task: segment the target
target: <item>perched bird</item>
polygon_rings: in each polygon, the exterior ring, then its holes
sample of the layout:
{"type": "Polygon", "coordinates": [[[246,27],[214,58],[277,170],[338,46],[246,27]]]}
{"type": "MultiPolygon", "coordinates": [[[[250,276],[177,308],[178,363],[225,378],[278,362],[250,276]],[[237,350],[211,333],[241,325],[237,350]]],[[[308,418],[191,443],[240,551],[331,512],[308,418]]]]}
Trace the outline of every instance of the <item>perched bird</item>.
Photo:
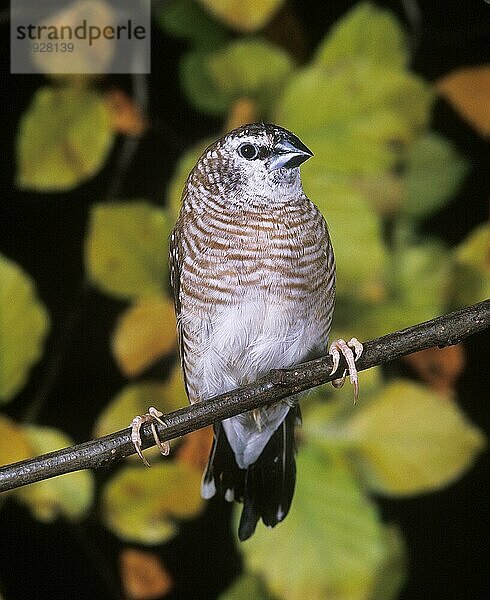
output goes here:
{"type": "MultiPolygon", "coordinates": [[[[189,175],[183,193],[180,215],[170,238],[170,273],[177,317],[181,361],[187,394],[191,403],[203,401],[258,379],[272,369],[286,368],[326,353],[335,299],[335,263],[333,251],[324,217],[302,190],[299,166],[313,154],[294,134],[276,125],[259,123],[246,125],[232,131],[206,149],[189,175]]],[[[296,397],[230,418],[215,425],[213,446],[202,484],[202,496],[209,499],[217,492],[229,501],[236,500],[244,504],[239,527],[241,541],[252,535],[260,517],[267,526],[274,526],[285,518],[291,505],[296,479],[294,428],[301,419],[296,397]]],[[[357,374],[355,364],[363,346],[354,338],[348,343],[338,339],[330,348],[337,369],[341,353],[346,357],[349,373],[357,395],[357,374]]],[[[139,430],[144,417],[138,417],[133,423],[133,441],[142,458],[139,430]]],[[[152,408],[149,418],[160,420],[161,413],[152,408]]]]}

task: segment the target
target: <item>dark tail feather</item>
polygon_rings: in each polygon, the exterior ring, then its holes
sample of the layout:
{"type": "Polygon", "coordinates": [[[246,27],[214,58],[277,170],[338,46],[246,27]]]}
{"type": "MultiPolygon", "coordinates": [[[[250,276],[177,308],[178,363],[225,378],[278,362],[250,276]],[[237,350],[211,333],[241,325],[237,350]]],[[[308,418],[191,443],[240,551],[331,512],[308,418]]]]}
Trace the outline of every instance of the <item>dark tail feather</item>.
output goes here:
{"type": "Polygon", "coordinates": [[[254,532],[258,521],[261,517],[265,525],[272,527],[284,519],[290,508],[294,492],[296,475],[294,429],[300,420],[299,406],[292,407],[283,422],[272,436],[256,462],[247,469],[240,469],[237,465],[232,451],[221,424],[216,426],[214,443],[209,462],[203,480],[203,494],[206,498],[213,495],[210,491],[216,491],[228,500],[236,499],[244,504],[239,526],[239,537],[242,541],[248,539],[254,532]]]}

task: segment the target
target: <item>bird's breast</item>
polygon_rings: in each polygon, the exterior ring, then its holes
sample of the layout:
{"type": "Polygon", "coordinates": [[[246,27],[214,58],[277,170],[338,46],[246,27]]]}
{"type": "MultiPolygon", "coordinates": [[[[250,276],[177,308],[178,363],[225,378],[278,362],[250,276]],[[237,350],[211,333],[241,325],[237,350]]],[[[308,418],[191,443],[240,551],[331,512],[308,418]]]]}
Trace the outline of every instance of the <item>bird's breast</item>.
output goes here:
{"type": "Polygon", "coordinates": [[[183,333],[183,355],[191,401],[208,398],[253,380],[273,368],[287,367],[325,351],[333,309],[335,276],[334,260],[326,225],[322,216],[308,200],[300,206],[281,213],[243,215],[238,219],[227,213],[194,215],[179,224],[182,263],[180,272],[179,299],[180,306],[179,325],[183,333]]]}
{"type": "Polygon", "coordinates": [[[244,295],[283,301],[286,297],[296,301],[302,297],[307,300],[321,288],[325,291],[334,275],[333,256],[326,226],[322,216],[312,204],[305,208],[280,215],[272,213],[267,215],[244,214],[239,217],[225,214],[205,214],[199,218],[189,219],[182,236],[184,251],[183,277],[181,279],[182,293],[191,295],[196,301],[230,304],[240,302],[244,295]]]}

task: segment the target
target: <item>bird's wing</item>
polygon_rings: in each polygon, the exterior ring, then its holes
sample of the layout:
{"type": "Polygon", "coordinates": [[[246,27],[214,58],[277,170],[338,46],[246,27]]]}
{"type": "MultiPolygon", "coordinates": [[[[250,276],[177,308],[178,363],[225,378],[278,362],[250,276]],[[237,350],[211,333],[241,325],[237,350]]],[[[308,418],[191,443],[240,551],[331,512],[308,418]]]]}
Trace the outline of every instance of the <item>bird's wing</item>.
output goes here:
{"type": "Polygon", "coordinates": [[[184,337],[185,333],[180,317],[181,313],[181,308],[180,291],[181,287],[180,283],[183,261],[183,248],[180,242],[180,230],[178,222],[171,234],[169,244],[169,263],[170,283],[173,295],[175,311],[177,323],[177,328],[179,351],[185,389],[188,397],[189,395],[186,372],[185,347],[184,337]]]}

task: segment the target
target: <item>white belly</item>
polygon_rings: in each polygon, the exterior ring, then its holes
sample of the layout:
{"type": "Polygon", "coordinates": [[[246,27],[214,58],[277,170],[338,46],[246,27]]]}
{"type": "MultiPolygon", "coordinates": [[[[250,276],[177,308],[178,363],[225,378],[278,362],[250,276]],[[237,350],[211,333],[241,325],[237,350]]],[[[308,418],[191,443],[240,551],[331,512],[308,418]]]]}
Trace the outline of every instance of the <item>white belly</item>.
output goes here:
{"type": "MultiPolygon", "coordinates": [[[[253,381],[273,368],[282,368],[291,366],[326,348],[327,340],[319,339],[319,328],[313,316],[301,313],[301,308],[291,304],[286,307],[264,301],[248,301],[238,305],[216,307],[211,320],[205,324],[200,320],[194,324],[201,329],[199,347],[195,347],[192,372],[187,375],[199,382],[199,399],[206,399],[253,381]]],[[[191,323],[186,323],[186,328],[195,330],[191,323]]]]}

